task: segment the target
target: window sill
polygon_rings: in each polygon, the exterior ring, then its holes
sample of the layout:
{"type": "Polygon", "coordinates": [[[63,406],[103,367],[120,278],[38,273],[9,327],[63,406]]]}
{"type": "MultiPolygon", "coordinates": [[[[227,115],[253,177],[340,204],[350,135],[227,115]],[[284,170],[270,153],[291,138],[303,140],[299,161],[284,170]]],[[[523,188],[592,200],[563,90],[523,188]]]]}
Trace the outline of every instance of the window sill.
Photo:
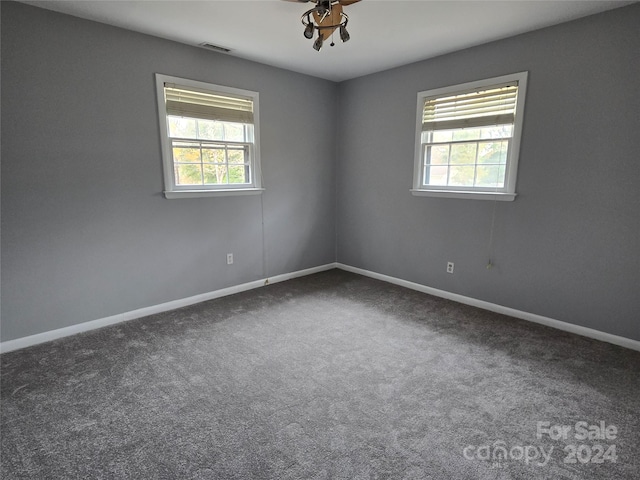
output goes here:
{"type": "Polygon", "coordinates": [[[412,189],[410,190],[413,196],[425,196],[445,198],[457,198],[461,199],[484,200],[510,201],[514,201],[517,194],[513,193],[483,192],[470,192],[446,190],[434,190],[412,189]]]}
{"type": "Polygon", "coordinates": [[[164,194],[167,199],[179,199],[188,198],[209,197],[228,196],[251,195],[257,195],[262,193],[266,189],[262,188],[236,188],[238,189],[202,190],[184,190],[164,191],[164,194]]]}

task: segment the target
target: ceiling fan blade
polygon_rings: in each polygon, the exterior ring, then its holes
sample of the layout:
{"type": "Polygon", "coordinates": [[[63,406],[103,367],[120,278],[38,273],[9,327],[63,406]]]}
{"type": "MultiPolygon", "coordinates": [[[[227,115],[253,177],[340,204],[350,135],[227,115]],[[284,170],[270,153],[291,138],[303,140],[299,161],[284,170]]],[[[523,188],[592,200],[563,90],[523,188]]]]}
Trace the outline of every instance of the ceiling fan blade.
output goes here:
{"type": "Polygon", "coordinates": [[[361,0],[339,0],[339,3],[343,5],[343,6],[347,6],[352,4],[355,3],[359,2],[361,0]]]}

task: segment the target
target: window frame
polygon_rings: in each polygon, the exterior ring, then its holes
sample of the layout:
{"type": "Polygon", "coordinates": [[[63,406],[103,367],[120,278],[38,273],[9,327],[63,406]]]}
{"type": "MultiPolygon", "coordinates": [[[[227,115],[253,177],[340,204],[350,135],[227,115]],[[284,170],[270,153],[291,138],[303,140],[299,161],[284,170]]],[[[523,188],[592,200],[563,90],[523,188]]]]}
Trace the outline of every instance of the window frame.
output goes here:
{"type": "Polygon", "coordinates": [[[528,72],[525,71],[506,75],[418,92],[417,97],[415,149],[412,194],[416,196],[427,196],[447,198],[479,199],[488,200],[513,201],[517,195],[516,190],[517,173],[524,113],[528,72]],[[475,90],[499,86],[514,81],[518,83],[518,88],[512,134],[507,155],[504,187],[444,186],[424,185],[424,153],[422,139],[422,124],[425,101],[430,98],[456,95],[475,90]]]}
{"type": "Polygon", "coordinates": [[[156,88],[164,181],[164,195],[168,199],[260,194],[263,192],[260,156],[259,99],[259,92],[246,90],[156,73],[156,88]],[[248,149],[250,176],[251,182],[246,184],[193,185],[177,185],[175,180],[174,165],[172,150],[172,138],[169,134],[169,127],[168,116],[165,99],[165,87],[167,83],[204,90],[215,94],[252,100],[253,106],[253,142],[234,142],[200,139],[186,139],[176,138],[181,141],[204,142],[228,145],[237,144],[250,144],[248,149]]]}

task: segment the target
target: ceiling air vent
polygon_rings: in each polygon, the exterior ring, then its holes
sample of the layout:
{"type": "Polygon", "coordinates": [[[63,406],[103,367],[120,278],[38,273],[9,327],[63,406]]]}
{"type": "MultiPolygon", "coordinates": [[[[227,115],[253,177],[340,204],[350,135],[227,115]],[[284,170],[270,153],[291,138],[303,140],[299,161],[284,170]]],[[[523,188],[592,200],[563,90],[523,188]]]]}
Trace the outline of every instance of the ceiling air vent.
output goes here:
{"type": "Polygon", "coordinates": [[[211,50],[224,53],[228,53],[231,52],[231,49],[224,47],[205,42],[200,44],[198,44],[202,47],[211,50]]]}

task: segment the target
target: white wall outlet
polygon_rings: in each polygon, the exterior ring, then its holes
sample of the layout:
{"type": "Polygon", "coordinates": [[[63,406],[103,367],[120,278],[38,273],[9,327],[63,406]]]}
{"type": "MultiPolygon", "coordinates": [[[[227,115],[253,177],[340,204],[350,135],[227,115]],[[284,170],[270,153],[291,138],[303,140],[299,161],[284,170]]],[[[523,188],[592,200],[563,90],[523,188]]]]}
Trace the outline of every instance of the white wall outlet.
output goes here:
{"type": "Polygon", "coordinates": [[[452,262],[448,262],[447,265],[447,270],[446,268],[447,273],[452,274],[454,273],[454,263],[452,262]]]}
{"type": "Polygon", "coordinates": [[[228,253],[227,256],[227,264],[229,265],[233,264],[234,260],[233,257],[233,253],[228,253]]]}

